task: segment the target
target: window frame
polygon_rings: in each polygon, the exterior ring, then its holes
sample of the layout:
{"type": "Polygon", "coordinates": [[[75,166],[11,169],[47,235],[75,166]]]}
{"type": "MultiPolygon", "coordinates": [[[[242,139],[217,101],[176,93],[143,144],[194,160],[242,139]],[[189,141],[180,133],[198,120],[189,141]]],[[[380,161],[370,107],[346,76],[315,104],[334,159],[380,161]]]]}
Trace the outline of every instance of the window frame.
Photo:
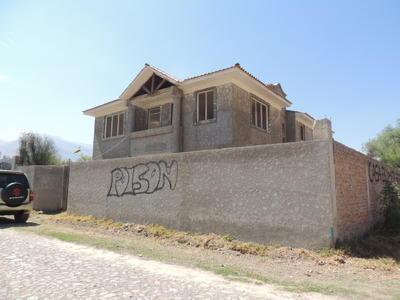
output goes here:
{"type": "Polygon", "coordinates": [[[251,95],[250,100],[250,125],[260,130],[267,132],[269,131],[270,123],[269,125],[270,113],[270,106],[269,104],[259,100],[259,99],[251,95]],[[257,107],[257,103],[260,104],[260,126],[258,126],[257,107]],[[262,110],[263,112],[263,107],[265,107],[266,113],[265,112],[266,118],[265,127],[264,129],[263,115],[262,110]],[[253,101],[254,103],[254,119],[253,116],[253,101]]]}
{"type": "Polygon", "coordinates": [[[147,113],[147,127],[148,131],[150,129],[160,128],[162,127],[161,120],[162,110],[162,106],[153,106],[155,107],[148,108],[147,113]],[[159,126],[157,127],[150,127],[150,118],[151,110],[155,110],[153,109],[159,109],[159,126]]]}
{"type": "Polygon", "coordinates": [[[125,125],[126,111],[122,111],[106,115],[103,118],[103,125],[102,136],[103,140],[107,140],[121,137],[125,135],[125,125]],[[111,119],[110,136],[107,137],[107,119],[109,118],[111,119]],[[116,121],[116,135],[113,135],[114,123],[114,117],[117,116],[116,121]],[[122,132],[120,135],[120,119],[122,115],[123,120],[122,125],[122,132]]]}
{"type": "Polygon", "coordinates": [[[216,113],[214,110],[215,103],[216,99],[215,97],[216,95],[214,87],[209,89],[201,90],[196,93],[196,124],[199,124],[211,122],[216,120],[216,113]],[[204,120],[200,120],[200,103],[199,98],[201,94],[205,94],[204,104],[205,102],[204,113],[204,120]],[[211,109],[213,113],[213,117],[209,119],[208,118],[208,110],[209,112],[208,103],[208,98],[207,94],[210,92],[214,93],[213,94],[213,98],[212,105],[211,109]]]}

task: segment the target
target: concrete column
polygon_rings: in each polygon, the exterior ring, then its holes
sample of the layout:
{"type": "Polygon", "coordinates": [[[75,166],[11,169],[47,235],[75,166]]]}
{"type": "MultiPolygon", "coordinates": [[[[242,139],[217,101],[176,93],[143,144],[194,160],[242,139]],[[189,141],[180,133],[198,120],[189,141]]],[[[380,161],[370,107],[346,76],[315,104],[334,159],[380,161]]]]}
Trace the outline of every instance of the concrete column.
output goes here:
{"type": "Polygon", "coordinates": [[[129,156],[132,156],[131,149],[131,140],[130,133],[134,131],[135,129],[135,107],[129,100],[128,104],[128,108],[127,113],[125,126],[126,130],[125,135],[126,133],[126,138],[130,141],[128,142],[129,148],[129,152],[128,150],[129,156]]]}
{"type": "Polygon", "coordinates": [[[181,142],[181,109],[182,95],[182,91],[176,87],[172,87],[173,110],[172,115],[173,140],[172,145],[172,152],[178,152],[182,151],[181,142]]]}
{"type": "Polygon", "coordinates": [[[135,119],[135,106],[130,102],[128,102],[128,107],[126,123],[126,134],[128,135],[132,132],[134,131],[135,119]]]}
{"type": "Polygon", "coordinates": [[[313,135],[313,139],[318,140],[331,140],[333,135],[332,127],[331,122],[330,120],[325,118],[326,119],[317,120],[314,127],[313,135]]]}

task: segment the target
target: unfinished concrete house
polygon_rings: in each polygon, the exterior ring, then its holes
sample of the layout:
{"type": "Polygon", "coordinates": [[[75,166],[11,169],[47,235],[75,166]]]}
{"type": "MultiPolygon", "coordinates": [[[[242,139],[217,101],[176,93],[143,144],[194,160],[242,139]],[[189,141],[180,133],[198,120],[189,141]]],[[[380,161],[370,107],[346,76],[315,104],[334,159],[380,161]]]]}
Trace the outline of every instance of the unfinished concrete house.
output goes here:
{"type": "Polygon", "coordinates": [[[185,79],[179,80],[155,67],[146,65],[117,99],[84,111],[84,114],[95,117],[93,152],[93,159],[100,159],[126,157],[165,152],[178,152],[220,148],[313,140],[316,121],[309,114],[286,110],[292,104],[288,99],[280,84],[265,84],[237,64],[228,68],[185,79]]]}

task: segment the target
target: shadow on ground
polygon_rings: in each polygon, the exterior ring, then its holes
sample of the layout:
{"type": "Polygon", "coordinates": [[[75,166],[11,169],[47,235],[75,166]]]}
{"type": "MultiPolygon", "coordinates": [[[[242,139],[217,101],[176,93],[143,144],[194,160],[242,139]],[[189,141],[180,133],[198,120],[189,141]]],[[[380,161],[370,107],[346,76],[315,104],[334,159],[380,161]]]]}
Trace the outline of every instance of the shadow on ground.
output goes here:
{"type": "Polygon", "coordinates": [[[39,224],[34,222],[30,222],[29,220],[25,223],[16,223],[11,216],[10,218],[4,217],[0,217],[0,229],[12,228],[17,227],[27,227],[38,226],[39,224]]]}
{"type": "Polygon", "coordinates": [[[370,231],[366,236],[361,239],[342,243],[338,245],[338,249],[343,249],[347,254],[354,257],[365,258],[393,258],[396,262],[400,262],[400,229],[394,230],[385,230],[381,228],[377,228],[370,231]]]}

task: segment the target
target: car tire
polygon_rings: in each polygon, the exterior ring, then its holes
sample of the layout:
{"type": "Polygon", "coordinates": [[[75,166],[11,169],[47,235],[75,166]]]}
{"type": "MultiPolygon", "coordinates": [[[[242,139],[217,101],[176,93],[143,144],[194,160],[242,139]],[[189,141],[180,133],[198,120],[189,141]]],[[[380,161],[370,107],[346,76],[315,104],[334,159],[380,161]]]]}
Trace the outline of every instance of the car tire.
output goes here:
{"type": "Polygon", "coordinates": [[[28,191],[27,187],[22,184],[17,182],[13,182],[4,187],[1,192],[1,199],[5,202],[7,206],[12,207],[17,207],[21,205],[27,199],[28,195],[28,191]]]}
{"type": "Polygon", "coordinates": [[[19,212],[14,215],[14,219],[16,223],[26,223],[26,222],[28,219],[30,215],[28,212],[19,212]]]}

